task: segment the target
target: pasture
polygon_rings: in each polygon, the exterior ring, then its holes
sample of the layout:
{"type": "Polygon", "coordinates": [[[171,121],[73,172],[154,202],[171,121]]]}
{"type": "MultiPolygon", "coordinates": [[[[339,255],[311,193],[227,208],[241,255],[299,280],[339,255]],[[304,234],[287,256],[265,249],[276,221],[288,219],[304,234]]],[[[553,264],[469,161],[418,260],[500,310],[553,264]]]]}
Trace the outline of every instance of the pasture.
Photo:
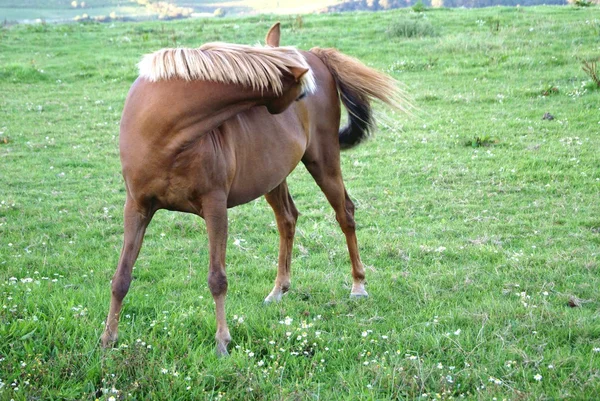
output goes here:
{"type": "Polygon", "coordinates": [[[118,155],[118,126],[124,99],[142,54],[167,46],[196,46],[213,40],[249,44],[261,41],[276,16],[136,23],[3,26],[0,36],[0,400],[14,399],[325,400],[467,399],[498,400],[595,399],[600,391],[600,89],[581,68],[583,61],[599,57],[600,13],[597,8],[536,7],[532,8],[440,9],[417,14],[408,9],[382,13],[353,13],[282,18],[282,45],[334,47],[402,80],[419,109],[412,118],[379,109],[379,128],[373,139],[341,155],[345,183],[356,206],[357,235],[363,261],[366,265],[369,299],[350,300],[350,265],[344,239],[327,201],[302,165],[287,180],[300,214],[292,264],[292,288],[279,304],[262,305],[276,275],[278,236],[272,211],[263,198],[229,211],[227,315],[233,340],[228,358],[218,359],[214,353],[215,310],[207,284],[208,250],[204,221],[194,216],[160,210],[149,227],[122,313],[118,348],[104,351],[98,346],[110,300],[110,284],[122,242],[122,209],[125,196],[118,155]]]}

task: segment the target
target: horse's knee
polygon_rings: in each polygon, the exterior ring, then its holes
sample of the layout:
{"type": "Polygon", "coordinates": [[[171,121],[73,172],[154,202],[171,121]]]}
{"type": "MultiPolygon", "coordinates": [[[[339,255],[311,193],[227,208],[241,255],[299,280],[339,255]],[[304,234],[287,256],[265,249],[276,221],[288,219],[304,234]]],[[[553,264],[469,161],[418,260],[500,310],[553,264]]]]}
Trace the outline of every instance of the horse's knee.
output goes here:
{"type": "Polygon", "coordinates": [[[129,289],[131,281],[131,274],[121,273],[117,272],[112,280],[111,287],[112,296],[121,302],[126,295],[129,289]]]}
{"type": "Polygon", "coordinates": [[[214,296],[218,296],[226,293],[227,291],[228,284],[226,275],[224,271],[220,269],[211,269],[208,276],[208,285],[212,295],[214,296]]]}
{"type": "Polygon", "coordinates": [[[353,217],[354,215],[355,210],[355,206],[348,194],[344,189],[344,208],[347,214],[353,217]]]}
{"type": "Polygon", "coordinates": [[[284,215],[286,219],[287,220],[291,221],[295,225],[298,219],[300,213],[299,212],[296,207],[290,194],[288,193],[287,205],[286,212],[284,215]]]}
{"type": "Polygon", "coordinates": [[[289,210],[295,223],[298,219],[299,215],[300,214],[295,205],[292,198],[291,199],[291,195],[288,194],[288,201],[290,206],[289,210]]]}
{"type": "Polygon", "coordinates": [[[287,239],[293,239],[295,233],[295,229],[297,220],[297,216],[292,213],[285,213],[282,220],[281,225],[282,223],[283,232],[287,239]]]}
{"type": "Polygon", "coordinates": [[[344,233],[354,232],[356,227],[354,216],[355,212],[355,208],[354,204],[349,197],[347,193],[345,193],[344,207],[336,217],[344,233]]]}
{"type": "Polygon", "coordinates": [[[350,209],[347,207],[340,211],[336,216],[336,218],[343,232],[347,234],[355,231],[356,226],[354,216],[354,209],[353,205],[350,209]]]}
{"type": "Polygon", "coordinates": [[[356,224],[353,216],[347,213],[344,217],[343,221],[340,221],[340,225],[344,233],[347,234],[355,232],[356,224]]]}

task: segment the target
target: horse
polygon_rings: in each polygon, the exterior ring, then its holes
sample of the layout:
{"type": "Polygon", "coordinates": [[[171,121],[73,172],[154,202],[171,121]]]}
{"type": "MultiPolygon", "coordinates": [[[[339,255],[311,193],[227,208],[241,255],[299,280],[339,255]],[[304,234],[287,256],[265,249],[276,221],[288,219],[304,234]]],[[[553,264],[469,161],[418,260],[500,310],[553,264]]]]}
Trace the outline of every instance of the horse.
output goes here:
{"type": "Polygon", "coordinates": [[[395,80],[334,49],[313,48],[309,51],[301,51],[293,47],[280,46],[280,26],[277,22],[267,33],[265,47],[210,42],[198,48],[163,49],[143,57],[139,65],[140,74],[128,92],[121,118],[119,142],[121,162],[126,191],[124,211],[124,240],[116,271],[112,279],[110,308],[101,341],[103,347],[109,347],[117,341],[119,316],[132,279],[132,268],[138,256],[146,229],[156,211],[162,209],[191,213],[205,219],[209,245],[208,287],[214,299],[216,316],[216,353],[225,356],[231,338],[226,320],[225,301],[228,286],[225,265],[228,224],[227,209],[264,196],[274,212],[279,234],[279,257],[275,283],[265,302],[279,301],[290,288],[290,267],[295,228],[299,213],[288,190],[286,178],[301,161],[325,195],[345,236],[351,261],[352,297],[366,297],[364,268],[360,258],[355,231],[354,205],[345,189],[340,168],[340,150],[356,146],[368,137],[374,125],[370,101],[377,99],[397,110],[407,111],[409,103],[395,80]],[[347,127],[340,129],[340,98],[349,115],[347,127]]]}

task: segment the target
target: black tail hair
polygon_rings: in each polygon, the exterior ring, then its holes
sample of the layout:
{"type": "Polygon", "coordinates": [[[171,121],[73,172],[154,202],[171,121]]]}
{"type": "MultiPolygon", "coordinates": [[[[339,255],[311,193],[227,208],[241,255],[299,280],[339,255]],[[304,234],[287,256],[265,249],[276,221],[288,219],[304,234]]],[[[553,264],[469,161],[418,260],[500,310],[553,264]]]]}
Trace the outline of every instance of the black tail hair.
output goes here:
{"type": "Polygon", "coordinates": [[[339,131],[339,137],[340,149],[344,150],[352,148],[358,145],[369,138],[374,126],[371,108],[368,99],[364,99],[360,96],[348,90],[344,84],[338,81],[338,86],[343,104],[346,108],[348,112],[348,124],[339,131]]]}
{"type": "Polygon", "coordinates": [[[341,149],[351,148],[363,142],[374,128],[374,124],[371,107],[371,101],[377,99],[399,111],[407,112],[412,107],[404,95],[403,91],[399,89],[397,81],[390,76],[366,66],[357,59],[347,56],[335,49],[324,49],[316,47],[311,50],[327,67],[335,80],[342,102],[349,114],[348,125],[339,131],[339,141],[341,149]]]}

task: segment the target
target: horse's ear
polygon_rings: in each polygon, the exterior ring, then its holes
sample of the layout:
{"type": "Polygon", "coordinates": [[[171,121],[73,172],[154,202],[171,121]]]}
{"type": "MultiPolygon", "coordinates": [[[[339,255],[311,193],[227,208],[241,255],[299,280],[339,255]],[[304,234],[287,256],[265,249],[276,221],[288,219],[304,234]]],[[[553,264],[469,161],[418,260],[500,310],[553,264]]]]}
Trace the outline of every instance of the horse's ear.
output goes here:
{"type": "Polygon", "coordinates": [[[294,77],[297,83],[298,82],[299,82],[304,75],[310,70],[306,68],[296,67],[290,67],[290,71],[294,77]]]}
{"type": "Polygon", "coordinates": [[[280,41],[280,22],[277,22],[270,28],[266,36],[265,40],[266,44],[272,47],[279,47],[280,41]]]}

